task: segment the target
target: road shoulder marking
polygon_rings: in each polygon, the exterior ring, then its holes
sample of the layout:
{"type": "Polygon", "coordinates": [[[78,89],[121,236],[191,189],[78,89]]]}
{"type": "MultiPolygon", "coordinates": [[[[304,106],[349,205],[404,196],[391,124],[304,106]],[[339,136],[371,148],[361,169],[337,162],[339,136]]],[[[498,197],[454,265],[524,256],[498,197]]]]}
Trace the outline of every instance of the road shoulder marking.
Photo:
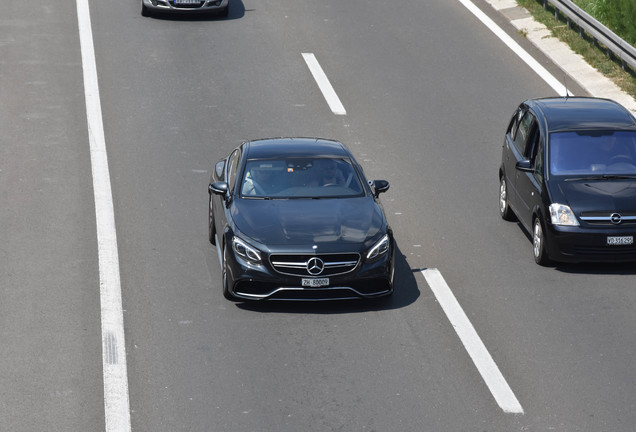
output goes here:
{"type": "Polygon", "coordinates": [[[490,18],[474,4],[469,0],[458,0],[506,45],[546,82],[559,96],[566,96],[566,87],[560,82],[545,68],[507,34],[490,18]]]}
{"type": "Polygon", "coordinates": [[[106,432],[131,432],[127,369],[119,263],[111,185],[106,149],[93,39],[88,0],[76,0],[77,10],[88,130],[95,205],[100,287],[103,381],[104,391],[105,425],[106,432]]]}
{"type": "Polygon", "coordinates": [[[445,313],[492,394],[500,407],[505,413],[524,414],[522,407],[474,328],[439,271],[435,268],[420,270],[445,313]]]}

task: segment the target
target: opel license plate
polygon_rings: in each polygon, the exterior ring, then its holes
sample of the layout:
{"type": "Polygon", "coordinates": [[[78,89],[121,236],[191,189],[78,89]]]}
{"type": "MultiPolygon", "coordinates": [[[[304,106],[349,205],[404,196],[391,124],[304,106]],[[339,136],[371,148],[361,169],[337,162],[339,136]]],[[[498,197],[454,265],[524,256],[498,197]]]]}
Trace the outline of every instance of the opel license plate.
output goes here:
{"type": "Polygon", "coordinates": [[[329,284],[329,278],[303,278],[302,281],[302,286],[305,287],[310,287],[315,288],[328,286],[329,284]]]}
{"type": "Polygon", "coordinates": [[[633,236],[608,236],[607,239],[607,245],[615,246],[616,245],[620,246],[621,245],[632,245],[633,243],[633,236]]]}

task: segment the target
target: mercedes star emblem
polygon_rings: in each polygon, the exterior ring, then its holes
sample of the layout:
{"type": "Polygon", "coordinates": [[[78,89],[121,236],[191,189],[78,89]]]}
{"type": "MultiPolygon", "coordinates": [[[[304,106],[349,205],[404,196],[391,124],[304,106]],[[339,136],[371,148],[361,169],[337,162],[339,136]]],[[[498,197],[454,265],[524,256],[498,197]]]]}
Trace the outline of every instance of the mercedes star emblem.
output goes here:
{"type": "Polygon", "coordinates": [[[307,263],[307,270],[310,275],[317,275],[321,274],[324,269],[324,263],[320,258],[312,257],[307,263]]]}

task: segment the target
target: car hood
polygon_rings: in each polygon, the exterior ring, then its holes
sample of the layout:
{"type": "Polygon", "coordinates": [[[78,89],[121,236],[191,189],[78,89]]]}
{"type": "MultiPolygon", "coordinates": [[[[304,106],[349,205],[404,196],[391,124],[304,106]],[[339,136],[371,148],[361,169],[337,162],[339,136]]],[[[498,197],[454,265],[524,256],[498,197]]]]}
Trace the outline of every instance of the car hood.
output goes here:
{"type": "Polygon", "coordinates": [[[268,246],[308,246],[338,243],[365,243],[377,235],[386,225],[382,210],[372,197],[341,199],[304,199],[266,200],[236,199],[232,207],[231,216],[237,230],[254,240],[268,246]]]}
{"type": "Polygon", "coordinates": [[[564,181],[559,183],[559,191],[564,200],[559,201],[559,197],[555,197],[554,201],[560,202],[565,201],[572,209],[575,213],[579,214],[586,211],[632,212],[636,212],[636,181],[632,180],[573,180],[569,181],[564,181]]]}

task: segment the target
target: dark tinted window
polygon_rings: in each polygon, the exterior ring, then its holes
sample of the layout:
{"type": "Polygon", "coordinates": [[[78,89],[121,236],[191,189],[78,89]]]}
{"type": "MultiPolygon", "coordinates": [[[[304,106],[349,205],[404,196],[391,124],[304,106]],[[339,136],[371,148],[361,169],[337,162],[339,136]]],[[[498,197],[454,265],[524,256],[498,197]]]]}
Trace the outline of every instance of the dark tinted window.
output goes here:
{"type": "Polygon", "coordinates": [[[534,123],[535,123],[535,118],[530,112],[526,112],[521,119],[518,126],[517,131],[514,137],[514,146],[518,149],[520,153],[526,155],[526,143],[528,139],[534,123]]]}
{"type": "MultiPolygon", "coordinates": [[[[538,177],[543,177],[544,163],[544,147],[541,143],[540,138],[537,138],[536,152],[534,156],[535,176],[538,177]]],[[[537,135],[538,137],[538,132],[537,135]]]]}
{"type": "Polygon", "coordinates": [[[588,175],[621,174],[636,175],[636,132],[628,131],[581,131],[579,132],[560,132],[550,134],[549,152],[550,172],[556,175],[588,175]]]}
{"type": "Polygon", "coordinates": [[[247,161],[241,185],[241,193],[242,197],[265,198],[296,198],[348,197],[361,195],[363,191],[361,181],[349,159],[333,158],[294,158],[280,159],[253,159],[247,161]]]}
{"type": "Polygon", "coordinates": [[[521,108],[518,108],[511,120],[508,128],[508,132],[513,140],[516,134],[519,122],[524,112],[521,108]]]}
{"type": "Polygon", "coordinates": [[[224,181],[225,179],[225,160],[221,161],[219,161],[215,166],[215,174],[216,178],[220,181],[224,181]]]}
{"type": "Polygon", "coordinates": [[[227,182],[229,186],[231,191],[233,191],[235,183],[238,166],[240,162],[240,155],[241,153],[239,149],[237,149],[229,156],[227,164],[227,182]]]}
{"type": "Polygon", "coordinates": [[[537,122],[533,120],[531,124],[530,128],[527,134],[528,135],[523,152],[524,157],[532,161],[534,161],[535,156],[537,152],[540,138],[540,131],[537,122]]]}

